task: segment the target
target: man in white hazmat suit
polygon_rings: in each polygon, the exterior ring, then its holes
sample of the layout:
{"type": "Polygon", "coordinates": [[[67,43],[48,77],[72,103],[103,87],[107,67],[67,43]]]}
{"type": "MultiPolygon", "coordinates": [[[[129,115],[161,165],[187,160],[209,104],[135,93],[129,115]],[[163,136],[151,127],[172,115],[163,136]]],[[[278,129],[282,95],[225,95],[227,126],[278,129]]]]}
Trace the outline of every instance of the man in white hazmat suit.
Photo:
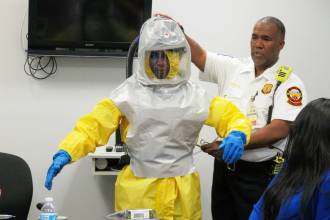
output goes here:
{"type": "Polygon", "coordinates": [[[96,147],[107,143],[110,136],[120,125],[122,129],[122,138],[127,145],[130,158],[130,165],[124,167],[118,175],[115,188],[115,207],[116,211],[127,209],[153,208],[160,219],[190,219],[197,220],[202,218],[200,199],[200,181],[193,162],[193,150],[195,140],[204,124],[214,127],[220,137],[225,137],[223,148],[225,161],[231,163],[231,155],[235,151],[243,151],[243,147],[249,140],[251,129],[251,125],[248,119],[230,102],[220,97],[214,97],[210,104],[203,89],[189,80],[190,74],[190,49],[183,33],[176,22],[162,17],[152,17],[141,28],[138,54],[139,64],[136,72],[106,98],[99,102],[91,113],[84,116],[78,121],[74,129],[59,145],[59,150],[53,158],[53,162],[48,171],[45,186],[50,190],[52,186],[52,181],[64,165],[77,160],[85,156],[90,152],[94,152],[96,147]]]}

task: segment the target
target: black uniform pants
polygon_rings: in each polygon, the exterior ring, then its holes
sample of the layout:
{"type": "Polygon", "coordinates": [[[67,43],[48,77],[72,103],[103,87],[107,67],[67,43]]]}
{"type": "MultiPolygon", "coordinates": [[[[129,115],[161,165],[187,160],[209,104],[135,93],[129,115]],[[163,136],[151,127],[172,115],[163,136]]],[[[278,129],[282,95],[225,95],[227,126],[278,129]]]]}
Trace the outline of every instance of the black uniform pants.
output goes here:
{"type": "Polygon", "coordinates": [[[214,160],[214,168],[212,190],[212,196],[211,207],[213,220],[247,220],[253,208],[253,206],[258,200],[266,188],[272,177],[271,172],[274,164],[273,160],[262,162],[250,162],[239,160],[235,165],[231,171],[224,162],[219,160],[214,160]]]}

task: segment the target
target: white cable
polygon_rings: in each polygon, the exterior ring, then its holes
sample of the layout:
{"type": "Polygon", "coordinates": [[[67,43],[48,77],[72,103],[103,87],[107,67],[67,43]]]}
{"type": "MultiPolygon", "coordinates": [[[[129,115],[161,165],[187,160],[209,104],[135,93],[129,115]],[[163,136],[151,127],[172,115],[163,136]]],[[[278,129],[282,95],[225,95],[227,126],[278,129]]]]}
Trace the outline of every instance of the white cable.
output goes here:
{"type": "Polygon", "coordinates": [[[26,20],[26,16],[28,13],[28,8],[27,8],[24,14],[23,20],[21,25],[20,36],[21,48],[24,52],[28,49],[26,48],[25,50],[24,45],[24,41],[22,40],[26,39],[27,41],[26,37],[26,33],[25,36],[24,34],[25,38],[23,38],[23,28],[26,20]]]}

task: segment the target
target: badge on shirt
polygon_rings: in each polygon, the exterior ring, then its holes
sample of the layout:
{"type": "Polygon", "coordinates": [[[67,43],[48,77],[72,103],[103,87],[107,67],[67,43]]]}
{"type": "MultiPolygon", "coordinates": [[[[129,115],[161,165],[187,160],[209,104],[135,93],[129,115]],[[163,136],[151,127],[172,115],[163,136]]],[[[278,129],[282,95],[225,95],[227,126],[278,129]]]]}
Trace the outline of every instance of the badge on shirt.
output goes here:
{"type": "Polygon", "coordinates": [[[258,90],[255,94],[256,95],[251,96],[249,104],[247,113],[247,117],[249,118],[252,125],[253,126],[255,126],[257,121],[257,114],[255,104],[254,105],[255,98],[258,94],[258,90]]]}
{"type": "Polygon", "coordinates": [[[262,91],[263,94],[268,94],[272,91],[273,85],[274,84],[266,83],[263,87],[261,91],[262,91]]]}
{"type": "Polygon", "coordinates": [[[301,106],[302,104],[302,93],[300,89],[300,88],[293,86],[295,87],[290,87],[287,91],[286,93],[288,98],[288,103],[294,106],[301,106]]]}
{"type": "Polygon", "coordinates": [[[249,119],[253,127],[254,125],[255,127],[257,120],[257,114],[255,109],[249,109],[249,111],[246,115],[249,119]]]}

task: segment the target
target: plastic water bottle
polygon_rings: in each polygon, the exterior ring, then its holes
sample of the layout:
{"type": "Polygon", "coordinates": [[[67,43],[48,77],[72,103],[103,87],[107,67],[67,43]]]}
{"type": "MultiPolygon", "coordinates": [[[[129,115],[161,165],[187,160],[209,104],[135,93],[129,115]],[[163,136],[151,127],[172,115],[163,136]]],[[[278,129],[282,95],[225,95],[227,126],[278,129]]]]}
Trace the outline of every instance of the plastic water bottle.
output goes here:
{"type": "Polygon", "coordinates": [[[46,197],[45,200],[45,202],[41,209],[40,218],[40,220],[55,220],[57,219],[57,215],[54,204],[53,199],[52,197],[46,197]]]}

